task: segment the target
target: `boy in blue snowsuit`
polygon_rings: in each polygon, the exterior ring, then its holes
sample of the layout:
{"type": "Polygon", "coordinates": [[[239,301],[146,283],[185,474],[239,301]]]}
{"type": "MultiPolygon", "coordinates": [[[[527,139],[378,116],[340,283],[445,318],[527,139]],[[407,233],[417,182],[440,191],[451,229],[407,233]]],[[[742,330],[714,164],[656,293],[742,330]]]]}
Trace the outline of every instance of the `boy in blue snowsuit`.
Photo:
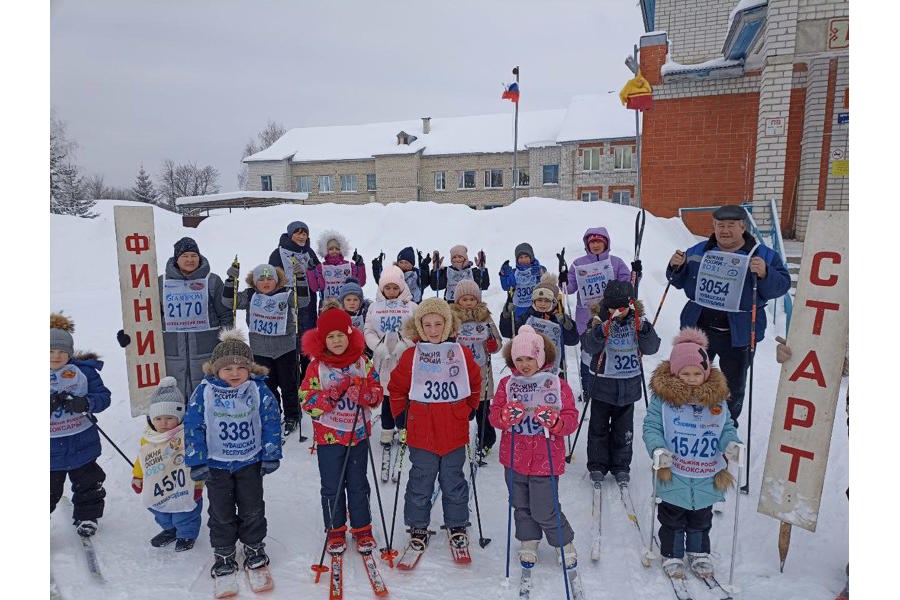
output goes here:
{"type": "Polygon", "coordinates": [[[53,512],[62,495],[66,476],[70,478],[72,490],[73,517],[77,533],[86,538],[97,532],[99,518],[103,515],[105,492],[103,485],[106,475],[96,461],[101,453],[100,439],[92,414],[103,411],[110,405],[111,393],[105,386],[99,374],[103,364],[95,354],[87,353],[74,354],[74,342],[71,334],[74,330],[74,323],[61,314],[51,314],[50,321],[50,512],[53,512]]]}
{"type": "Polygon", "coordinates": [[[509,313],[511,305],[513,309],[513,320],[518,321],[522,315],[529,311],[532,305],[532,292],[541,280],[542,276],[546,272],[546,268],[536,259],[531,245],[524,242],[515,247],[516,267],[512,268],[508,260],[504,262],[499,273],[502,289],[509,294],[500,319],[510,321],[509,313]]]}

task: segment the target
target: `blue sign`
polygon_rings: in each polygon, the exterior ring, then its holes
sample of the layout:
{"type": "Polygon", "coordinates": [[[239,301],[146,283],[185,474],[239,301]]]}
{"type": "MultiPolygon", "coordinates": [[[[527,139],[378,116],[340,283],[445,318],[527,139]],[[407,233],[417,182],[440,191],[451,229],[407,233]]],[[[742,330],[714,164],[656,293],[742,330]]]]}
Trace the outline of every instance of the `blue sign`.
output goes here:
{"type": "Polygon", "coordinates": [[[838,124],[848,124],[849,120],[849,113],[847,112],[840,112],[837,114],[838,120],[838,124]]]}

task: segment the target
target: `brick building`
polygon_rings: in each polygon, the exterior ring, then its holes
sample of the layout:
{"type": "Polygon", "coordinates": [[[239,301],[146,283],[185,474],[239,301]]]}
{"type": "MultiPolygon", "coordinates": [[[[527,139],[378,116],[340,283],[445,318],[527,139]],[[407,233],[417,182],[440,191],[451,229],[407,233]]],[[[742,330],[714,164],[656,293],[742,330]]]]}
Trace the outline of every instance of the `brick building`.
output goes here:
{"type": "MultiPolygon", "coordinates": [[[[640,68],[653,87],[653,108],[642,115],[642,205],[658,216],[675,216],[682,207],[717,205],[726,202],[754,202],[754,218],[764,223],[770,222],[769,199],[776,199],[783,234],[803,240],[810,209],[849,210],[848,154],[849,82],[848,1],[842,0],[640,0],[646,33],[640,40],[640,68]]],[[[696,212],[685,219],[694,232],[705,233],[710,230],[710,215],[696,212]]]]}
{"type": "Polygon", "coordinates": [[[636,160],[633,113],[623,108],[615,94],[574,96],[566,109],[533,111],[519,110],[519,175],[514,178],[512,149],[514,120],[511,104],[507,113],[453,118],[431,118],[348,126],[293,128],[267,149],[243,159],[248,167],[247,190],[309,193],[308,203],[333,202],[356,204],[371,202],[426,201],[463,204],[480,209],[501,206],[512,202],[513,184],[517,180],[517,197],[536,196],[585,201],[607,201],[629,204],[635,203],[636,160]]]}

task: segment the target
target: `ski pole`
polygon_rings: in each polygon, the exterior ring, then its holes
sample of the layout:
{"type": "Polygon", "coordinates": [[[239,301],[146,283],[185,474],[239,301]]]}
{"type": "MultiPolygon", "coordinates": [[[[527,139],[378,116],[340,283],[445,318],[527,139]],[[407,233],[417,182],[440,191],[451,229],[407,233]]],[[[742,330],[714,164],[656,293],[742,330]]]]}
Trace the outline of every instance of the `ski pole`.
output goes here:
{"type": "Polygon", "coordinates": [[[755,333],[757,313],[757,291],[758,277],[755,271],[752,275],[752,296],[751,319],[750,346],[749,352],[750,356],[749,393],[747,420],[747,457],[746,480],[740,491],[745,494],[749,494],[749,461],[751,442],[752,418],[753,382],[755,351],[755,333]]]}
{"type": "MultiPolygon", "coordinates": [[[[570,452],[565,459],[566,463],[571,463],[579,435],[586,417],[591,399],[592,392],[595,380],[597,376],[596,372],[592,372],[589,367],[589,372],[590,382],[588,392],[584,407],[570,452]]],[[[610,332],[612,317],[604,323],[604,332],[607,340],[610,332]]],[[[598,371],[605,355],[606,346],[605,345],[599,356],[595,369],[598,371]]]]}
{"type": "Polygon", "coordinates": [[[480,511],[477,492],[476,481],[476,472],[472,460],[471,447],[466,443],[466,447],[470,468],[470,475],[475,503],[477,522],[479,533],[479,544],[481,548],[485,548],[490,543],[491,539],[483,536],[482,526],[480,516],[480,511]]]}
{"type": "Polygon", "coordinates": [[[544,426],[544,433],[546,444],[550,471],[551,487],[553,494],[554,505],[558,534],[558,542],[560,550],[566,595],[567,600],[570,600],[570,594],[564,550],[561,523],[561,510],[558,496],[557,481],[554,471],[549,430],[544,426]]]}
{"type": "MultiPolygon", "coordinates": [[[[679,265],[679,267],[673,270],[673,274],[667,277],[667,284],[664,290],[664,292],[653,320],[651,325],[655,326],[663,305],[666,299],[667,295],[672,283],[672,277],[681,269],[683,265],[679,265]]],[[[684,255],[684,251],[676,250],[676,253],[680,255],[684,255]]]]}
{"type": "MultiPolygon", "coordinates": [[[[741,493],[736,488],[735,495],[735,513],[731,554],[729,577],[729,587],[733,589],[733,577],[738,536],[738,532],[740,497],[741,493]]],[[[748,451],[749,447],[742,444],[737,444],[738,454],[738,486],[744,474],[744,461],[749,458],[748,451]]]]}
{"type": "Polygon", "coordinates": [[[366,441],[368,448],[368,452],[372,469],[372,474],[380,515],[382,523],[383,532],[386,540],[388,534],[385,516],[383,508],[383,504],[380,493],[380,487],[379,487],[376,475],[376,470],[372,448],[371,447],[370,438],[368,436],[366,441]]]}
{"type": "Polygon", "coordinates": [[[99,425],[97,418],[93,415],[89,413],[81,413],[89,419],[101,434],[126,461],[133,469],[134,465],[130,459],[124,453],[103,430],[99,425]]]}
{"type": "Polygon", "coordinates": [[[234,281],[234,292],[232,300],[232,318],[233,316],[232,324],[236,323],[236,318],[238,298],[239,278],[239,267],[238,256],[236,253],[232,266],[238,269],[238,275],[235,276],[234,281]]]}
{"type": "MultiPolygon", "coordinates": [[[[400,484],[402,477],[402,465],[405,452],[407,445],[406,441],[408,437],[408,428],[404,427],[405,435],[401,433],[401,444],[397,464],[397,485],[396,485],[390,537],[386,548],[382,549],[382,559],[388,562],[389,566],[393,568],[393,560],[398,555],[398,551],[393,548],[393,542],[398,504],[400,484]]],[[[408,425],[408,418],[411,398],[407,397],[404,413],[404,425],[408,425]]]]}
{"type": "MultiPolygon", "coordinates": [[[[294,310],[293,310],[295,325],[295,337],[297,348],[297,358],[295,364],[295,378],[298,389],[302,382],[301,377],[299,333],[299,313],[297,289],[297,275],[295,271],[296,265],[296,259],[292,254],[290,258],[292,270],[292,286],[294,310]]],[[[302,430],[298,421],[298,441],[302,436],[302,430]]],[[[315,453],[315,437],[309,453],[315,453]]],[[[298,413],[300,413],[298,398],[298,413]]],[[[302,420],[302,414],[300,416],[302,420]]]]}
{"type": "MultiPolygon", "coordinates": [[[[635,225],[635,242],[634,261],[637,262],[639,260],[640,252],[646,217],[646,211],[642,208],[640,212],[636,214],[635,225]]],[[[637,297],[637,290],[640,282],[636,271],[632,270],[631,277],[631,283],[635,290],[635,297],[637,297]]]]}
{"type": "Polygon", "coordinates": [[[645,403],[645,409],[648,408],[648,398],[645,374],[642,361],[642,355],[639,344],[639,334],[641,327],[641,321],[632,301],[630,308],[634,311],[635,341],[638,347],[637,352],[637,356],[639,363],[640,374],[643,394],[643,398],[645,403]]]}
{"type": "Polygon", "coordinates": [[[654,531],[656,519],[657,506],[659,501],[657,483],[658,485],[658,472],[659,466],[658,459],[655,455],[654,458],[651,472],[652,482],[652,491],[653,493],[651,501],[651,520],[648,528],[649,532],[649,537],[646,556],[650,561],[655,557],[653,550],[654,540],[654,531]]]}
{"type": "Polygon", "coordinates": [[[511,435],[510,452],[510,464],[508,468],[508,475],[507,479],[508,489],[508,512],[507,535],[506,562],[505,583],[507,587],[509,586],[510,568],[511,534],[512,528],[512,516],[513,502],[512,498],[513,488],[513,473],[515,442],[515,431],[512,426],[509,430],[511,435]]]}
{"type": "MultiPolygon", "coordinates": [[[[333,529],[334,519],[338,501],[341,497],[344,491],[345,485],[346,472],[351,450],[353,445],[346,446],[346,453],[343,462],[337,491],[332,504],[329,519],[328,530],[333,529]]],[[[327,572],[329,567],[324,566],[324,557],[326,552],[328,539],[326,531],[326,535],[318,565],[314,565],[310,568],[316,573],[315,583],[318,583],[322,573],[327,572]]],[[[360,413],[362,412],[362,405],[358,404],[351,429],[351,435],[355,435],[356,427],[360,413]]]]}

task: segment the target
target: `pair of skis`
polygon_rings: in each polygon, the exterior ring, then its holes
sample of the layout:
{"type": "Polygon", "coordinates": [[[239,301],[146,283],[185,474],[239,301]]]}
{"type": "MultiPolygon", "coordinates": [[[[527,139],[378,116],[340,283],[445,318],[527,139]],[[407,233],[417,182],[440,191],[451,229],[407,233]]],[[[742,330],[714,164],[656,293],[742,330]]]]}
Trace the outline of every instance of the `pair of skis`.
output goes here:
{"type": "MultiPolygon", "coordinates": [[[[532,571],[535,563],[522,561],[519,590],[519,600],[529,600],[532,587],[532,571]]],[[[585,596],[583,585],[577,571],[577,564],[566,568],[566,573],[573,600],[584,600],[585,596]]]]}
{"type": "MultiPolygon", "coordinates": [[[[669,576],[664,570],[664,573],[669,580],[671,584],[677,600],[694,600],[687,584],[687,571],[691,571],[689,568],[685,570],[685,577],[679,578],[669,576]]],[[[717,581],[714,575],[702,577],[694,572],[694,576],[701,580],[706,586],[708,590],[716,594],[717,600],[732,600],[733,596],[717,581]]]]}
{"type": "MultiPolygon", "coordinates": [[[[329,590],[329,600],[343,600],[343,560],[344,550],[330,553],[331,561],[330,567],[329,590]]],[[[376,597],[382,597],[387,596],[389,592],[373,555],[372,551],[368,551],[359,553],[361,557],[371,586],[376,597]]]]}
{"type": "Polygon", "coordinates": [[[394,458],[393,449],[395,445],[393,440],[391,444],[381,444],[382,448],[382,458],[380,479],[382,483],[387,483],[389,479],[395,483],[399,480],[399,456],[394,458]]]}
{"type": "MultiPolygon", "coordinates": [[[[244,569],[247,583],[252,593],[260,593],[269,591],[274,588],[274,581],[270,571],[268,565],[264,565],[255,569],[244,569]]],[[[237,571],[230,574],[213,578],[214,582],[214,598],[219,599],[235,597],[239,595],[240,589],[237,571]]]]}
{"type": "MultiPolygon", "coordinates": [[[[632,525],[637,544],[641,549],[641,562],[644,567],[649,567],[654,556],[651,551],[643,547],[643,541],[639,523],[629,489],[628,484],[617,484],[619,494],[626,516],[632,525]]],[[[602,487],[601,482],[594,482],[593,487],[592,507],[593,533],[591,556],[592,561],[599,561],[601,552],[601,523],[602,501],[602,487]]]]}
{"type": "MultiPolygon", "coordinates": [[[[447,530],[450,553],[454,563],[462,565],[470,564],[472,561],[469,549],[468,537],[464,534],[452,534],[449,529],[444,526],[441,528],[447,530]]],[[[399,558],[397,568],[404,571],[410,571],[415,568],[427,548],[427,543],[420,548],[415,544],[411,542],[406,547],[399,558]]],[[[428,536],[434,535],[436,532],[428,530],[428,536]]]]}

